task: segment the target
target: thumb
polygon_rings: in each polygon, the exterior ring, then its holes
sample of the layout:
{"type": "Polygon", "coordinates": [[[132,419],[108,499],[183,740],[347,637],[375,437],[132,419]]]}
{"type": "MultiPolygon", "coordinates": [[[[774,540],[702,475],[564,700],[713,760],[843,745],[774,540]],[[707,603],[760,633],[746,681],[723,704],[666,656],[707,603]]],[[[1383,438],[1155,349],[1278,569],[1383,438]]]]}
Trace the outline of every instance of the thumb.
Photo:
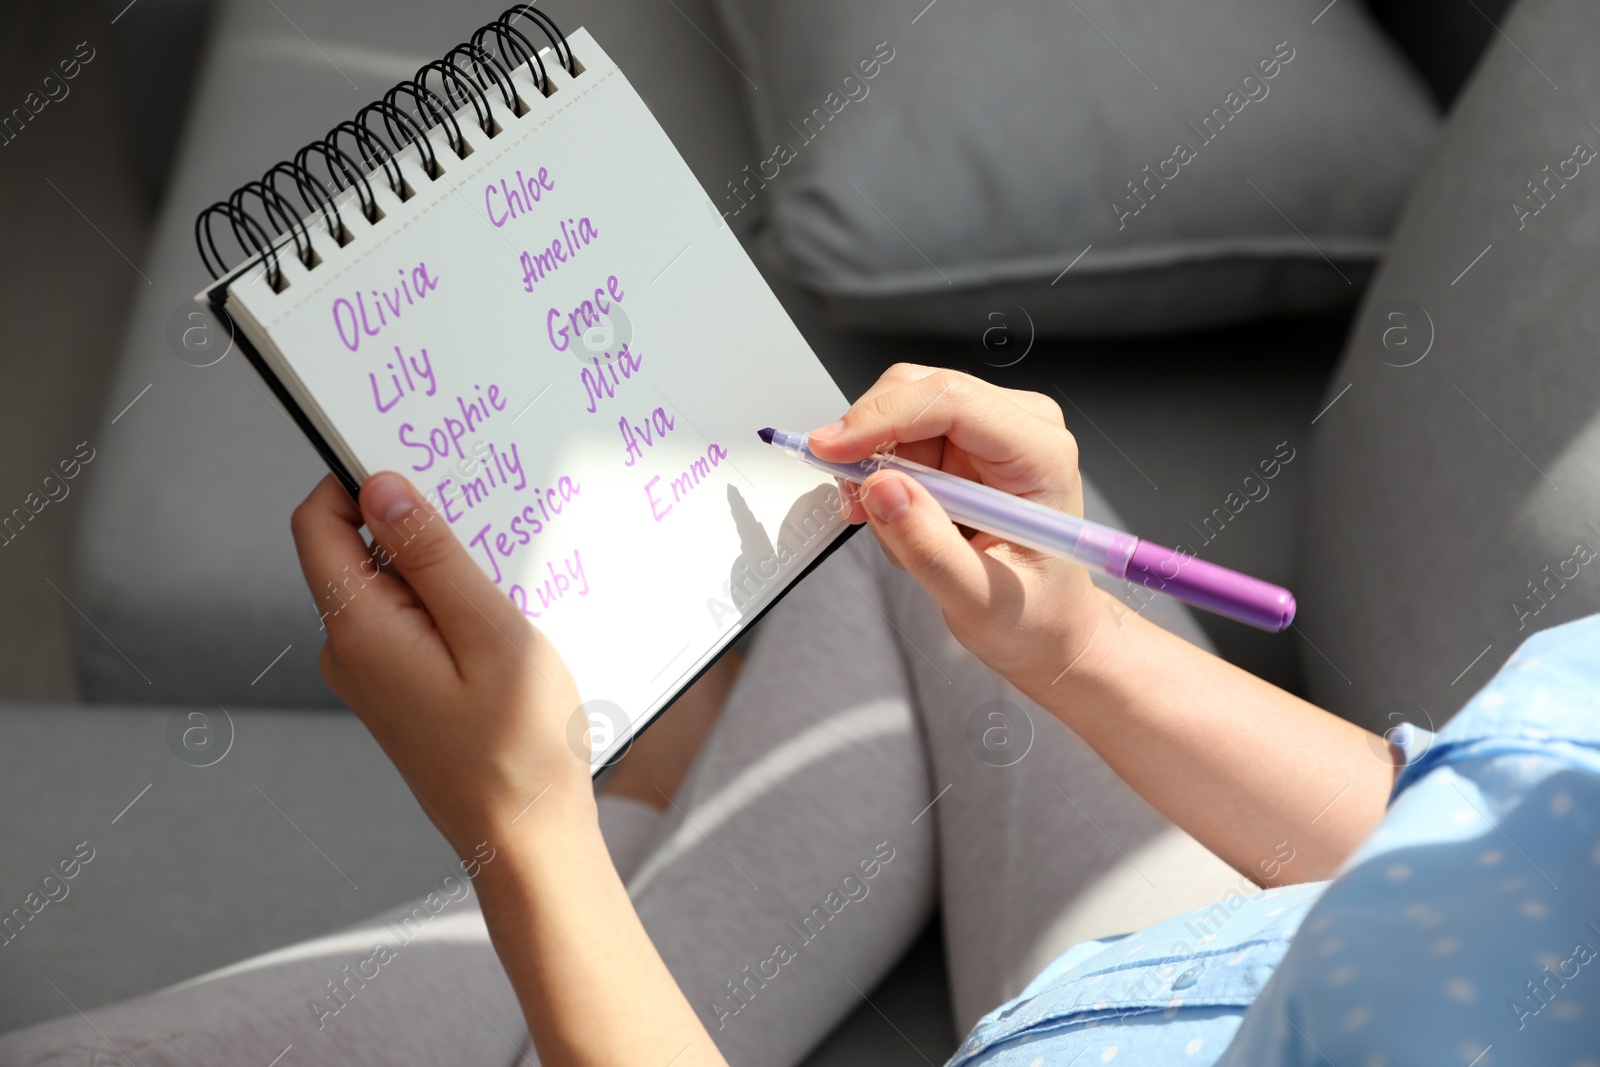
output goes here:
{"type": "Polygon", "coordinates": [[[519,636],[521,614],[479,568],[444,520],[403,476],[389,471],[372,475],[361,487],[359,505],[376,544],[380,562],[392,565],[420,600],[458,661],[475,648],[519,636]]]}
{"type": "Polygon", "coordinates": [[[1003,566],[969,544],[943,509],[920,483],[896,470],[880,470],[863,482],[858,494],[879,543],[930,592],[949,618],[975,620],[987,610],[990,566],[1003,566]]]}

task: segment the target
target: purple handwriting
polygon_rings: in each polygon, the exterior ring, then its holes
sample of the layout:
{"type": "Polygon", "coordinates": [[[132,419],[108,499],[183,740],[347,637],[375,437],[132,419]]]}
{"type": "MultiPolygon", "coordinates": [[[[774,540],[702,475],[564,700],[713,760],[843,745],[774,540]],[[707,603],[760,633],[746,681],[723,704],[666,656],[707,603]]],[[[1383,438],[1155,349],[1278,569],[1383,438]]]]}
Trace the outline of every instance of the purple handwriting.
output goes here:
{"type": "Polygon", "coordinates": [[[375,337],[393,320],[398,320],[406,308],[414,305],[438,287],[440,279],[430,275],[424,262],[407,272],[403,267],[397,270],[401,281],[390,290],[381,292],[377,289],[370,290],[371,301],[364,292],[355,292],[353,300],[342,296],[333,301],[332,314],[341,342],[352,352],[358,351],[363,337],[375,337]]]}
{"type": "Polygon", "coordinates": [[[532,254],[526,251],[521,254],[520,259],[524,274],[523,280],[526,292],[533,292],[535,284],[554,272],[598,238],[599,232],[587,216],[579,220],[570,219],[560,223],[560,236],[552,239],[548,247],[532,254]]]}
{"type": "Polygon", "coordinates": [[[420,350],[420,357],[405,357],[399,345],[394,347],[396,360],[385,365],[390,372],[389,382],[392,386],[392,392],[380,384],[376,373],[369,374],[374,402],[379,413],[386,413],[394,408],[405,396],[416,393],[420,388],[417,383],[419,379],[426,382],[424,395],[432,397],[438,388],[426,347],[420,350]]]}
{"type": "Polygon", "coordinates": [[[514,492],[520,492],[527,488],[528,480],[521,461],[518,445],[514,441],[508,449],[501,449],[492,444],[477,450],[483,459],[474,478],[463,475],[454,478],[446,477],[436,485],[441,511],[449,523],[454,524],[465,516],[465,512],[456,510],[458,506],[469,511],[479,506],[498,489],[508,488],[514,492]]]}
{"type": "Polygon", "coordinates": [[[546,530],[579,492],[579,485],[569,477],[563,476],[550,488],[533,490],[537,503],[528,505],[510,519],[506,531],[495,531],[493,523],[486,523],[468,543],[469,547],[479,549],[490,564],[496,584],[502,584],[504,579],[498,559],[509,559],[521,549],[531,543],[533,537],[546,530]]]}
{"type": "Polygon", "coordinates": [[[568,325],[556,326],[563,319],[563,312],[554,307],[549,308],[546,316],[548,337],[556,351],[567,351],[574,338],[582,335],[583,330],[598,324],[611,313],[611,305],[604,299],[604,293],[608,291],[615,302],[621,303],[625,297],[616,275],[608,276],[605,291],[598,287],[594,291],[594,301],[585,299],[565,315],[568,325]]]}
{"type": "Polygon", "coordinates": [[[539,203],[544,192],[552,191],[554,187],[546,168],[540,167],[534,175],[525,179],[521,169],[516,170],[516,181],[514,186],[503,179],[497,185],[492,182],[486,186],[485,195],[486,212],[494,227],[503,227],[511,220],[531,211],[534,204],[539,203]],[[497,191],[505,210],[497,216],[496,211],[496,195],[497,191]]]}
{"type": "Polygon", "coordinates": [[[525,615],[532,618],[538,618],[571,593],[586,597],[590,588],[577,550],[573,551],[571,561],[563,560],[561,571],[553,563],[546,561],[547,576],[531,587],[515,584],[511,585],[508,591],[510,598],[525,615]],[[533,598],[529,594],[529,587],[533,592],[533,598]],[[535,597],[538,607],[534,606],[535,597]]]}
{"type": "Polygon", "coordinates": [[[467,457],[461,441],[475,431],[495,414],[506,410],[507,402],[497,384],[490,384],[486,390],[480,384],[473,388],[482,395],[471,398],[459,395],[455,399],[461,417],[445,416],[438,424],[428,428],[421,439],[416,438],[417,428],[411,421],[401,424],[398,431],[398,438],[401,444],[422,453],[422,458],[415,460],[411,469],[419,472],[429,470],[437,460],[448,458],[453,452],[460,460],[467,457]]]}
{"type": "Polygon", "coordinates": [[[613,360],[607,352],[608,362],[602,365],[599,357],[593,357],[593,368],[586,367],[581,371],[580,378],[590,402],[586,409],[589,413],[597,413],[600,400],[614,398],[622,382],[631,378],[642,366],[642,356],[634,354],[625,342],[613,360]]]}
{"type": "Polygon", "coordinates": [[[638,459],[643,459],[642,439],[643,447],[651,447],[675,428],[675,420],[666,414],[663,407],[657,407],[647,416],[642,424],[634,424],[625,416],[619,420],[619,428],[627,457],[625,465],[632,467],[638,459]]]}
{"type": "Polygon", "coordinates": [[[711,470],[719,465],[728,455],[727,451],[718,444],[713,443],[708,447],[706,457],[695,459],[682,475],[673,478],[670,484],[672,499],[669,503],[655,488],[662,479],[658,476],[653,477],[643,486],[653,519],[659,523],[671,512],[676,504],[711,476],[711,470]]]}

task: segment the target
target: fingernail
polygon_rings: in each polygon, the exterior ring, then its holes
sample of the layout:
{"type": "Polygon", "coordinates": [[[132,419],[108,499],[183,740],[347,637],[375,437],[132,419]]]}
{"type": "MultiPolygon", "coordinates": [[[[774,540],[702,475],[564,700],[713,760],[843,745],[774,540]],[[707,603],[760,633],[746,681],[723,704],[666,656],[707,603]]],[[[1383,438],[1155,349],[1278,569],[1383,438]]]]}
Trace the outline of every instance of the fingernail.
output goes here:
{"type": "Polygon", "coordinates": [[[418,503],[408,482],[398,474],[386,472],[373,475],[361,488],[361,498],[365,512],[386,524],[390,524],[416,509],[418,503]]]}
{"type": "Polygon", "coordinates": [[[891,475],[880,478],[872,483],[861,496],[864,505],[874,518],[883,523],[892,523],[911,507],[910,493],[900,477],[891,475]]]}
{"type": "Polygon", "coordinates": [[[842,434],[845,428],[843,420],[837,420],[812,431],[809,437],[822,441],[830,440],[842,434]]]}

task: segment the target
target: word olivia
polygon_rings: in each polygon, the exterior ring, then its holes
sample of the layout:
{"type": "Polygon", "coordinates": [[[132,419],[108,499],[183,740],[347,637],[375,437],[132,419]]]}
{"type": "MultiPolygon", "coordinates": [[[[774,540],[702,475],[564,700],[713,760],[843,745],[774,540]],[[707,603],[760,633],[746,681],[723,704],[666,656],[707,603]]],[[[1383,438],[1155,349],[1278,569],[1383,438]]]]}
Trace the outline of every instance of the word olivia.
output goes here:
{"type": "MultiPolygon", "coordinates": [[[[1554,1001],[1561,990],[1580,973],[1580,969],[1595,959],[1597,951],[1586,941],[1579,941],[1574,946],[1568,958],[1558,963],[1556,973],[1552,973],[1550,965],[1546,964],[1541,968],[1542,980],[1525,982],[1528,997],[1508,999],[1508,1005],[1521,1030],[1526,1027],[1527,1020],[1540,1014],[1546,1006],[1554,1001]],[[1529,1000],[1534,1006],[1528,1008],[1529,1000]],[[1550,988],[1553,981],[1556,988],[1550,988]]],[[[1600,936],[1600,929],[1591,921],[1585,924],[1589,930],[1600,936]]]]}
{"type": "Polygon", "coordinates": [[[1548,563],[1542,569],[1544,577],[1537,585],[1532,579],[1527,582],[1528,595],[1511,605],[1519,623],[1518,630],[1525,629],[1528,620],[1538,614],[1554,600],[1559,592],[1566,588],[1567,583],[1579,577],[1581,568],[1596,559],[1596,551],[1581,541],[1575,547],[1572,555],[1556,564],[1554,572],[1548,563]],[[1525,609],[1523,600],[1530,606],[1525,609]]]}
{"type": "MultiPolygon", "coordinates": [[[[509,558],[521,547],[530,544],[533,537],[542,533],[552,525],[555,519],[580,491],[580,485],[568,476],[561,476],[554,487],[533,489],[535,504],[526,505],[508,521],[507,532],[495,533],[493,523],[485,524],[468,544],[482,548],[493,565],[496,553],[502,558],[509,558]],[[494,552],[489,552],[492,544],[494,552]]],[[[501,583],[501,573],[497,564],[492,568],[496,584],[501,583]]],[[[445,513],[448,521],[455,522],[451,517],[447,502],[445,513]]]]}
{"type": "Polygon", "coordinates": [[[584,387],[589,403],[585,410],[592,414],[597,413],[600,400],[614,398],[622,381],[631,379],[632,375],[641,368],[643,357],[632,352],[625,342],[614,358],[608,355],[608,361],[603,365],[599,357],[592,357],[592,369],[586,366],[580,373],[580,380],[584,387]]]}
{"type": "Polygon", "coordinates": [[[1525,183],[1527,195],[1512,199],[1509,204],[1517,217],[1519,232],[1525,228],[1528,219],[1541,213],[1555,197],[1558,191],[1565,188],[1567,182],[1577,178],[1581,172],[1581,168],[1594,160],[1597,156],[1596,150],[1585,142],[1577,142],[1568,158],[1557,163],[1554,172],[1548,163],[1542,169],[1542,177],[1536,176],[1525,183]]]}
{"type": "Polygon", "coordinates": [[[6,547],[51,503],[64,501],[70,493],[69,483],[81,472],[82,466],[91,462],[96,455],[96,450],[85,441],[77,444],[73,456],[58,462],[59,478],[55,470],[44,476],[41,484],[42,496],[39,490],[27,492],[22,504],[0,519],[0,547],[6,547]]]}
{"type": "Polygon", "coordinates": [[[634,424],[625,416],[619,420],[619,428],[626,457],[625,466],[634,467],[636,460],[643,458],[643,447],[652,447],[675,428],[675,420],[665,412],[663,407],[657,406],[644,420],[642,424],[634,424]]]}
{"type": "Polygon", "coordinates": [[[574,339],[581,337],[583,331],[598,324],[611,313],[611,305],[604,299],[607,292],[613,300],[620,304],[625,296],[616,275],[611,275],[607,279],[605,288],[595,287],[593,300],[585,299],[569,311],[563,312],[551,306],[546,313],[547,335],[553,348],[557,351],[567,351],[574,339]],[[568,324],[556,329],[564,315],[568,324]]]}
{"type": "Polygon", "coordinates": [[[436,485],[441,510],[447,521],[452,525],[464,517],[464,513],[455,512],[454,507],[458,504],[469,511],[484,503],[493,491],[503,487],[518,493],[526,489],[528,482],[520,457],[519,447],[514,441],[508,449],[501,449],[489,443],[479,474],[471,478],[445,478],[436,485]]]}
{"type": "MultiPolygon", "coordinates": [[[[1296,52],[1287,41],[1278,44],[1270,57],[1259,60],[1256,68],[1242,77],[1239,90],[1227,92],[1220,107],[1216,107],[1196,126],[1191,120],[1188,124],[1199,139],[1201,148],[1213,141],[1250,103],[1264,100],[1271,92],[1267,82],[1276,77],[1295,56],[1296,52]]],[[[1138,215],[1165,185],[1179,176],[1182,168],[1198,158],[1199,150],[1186,141],[1175,144],[1171,156],[1156,163],[1154,173],[1148,164],[1141,169],[1145,177],[1127,181],[1129,195],[1112,199],[1111,209],[1120,230],[1125,228],[1127,219],[1138,215]]]]}
{"type": "MultiPolygon", "coordinates": [[[[1287,441],[1277,444],[1273,457],[1259,461],[1260,478],[1253,472],[1245,476],[1241,485],[1243,496],[1237,491],[1229,491],[1222,504],[1201,520],[1201,526],[1196,526],[1192,521],[1188,524],[1200,535],[1202,547],[1215,539],[1229,523],[1234,519],[1251,503],[1264,501],[1270,493],[1269,482],[1280,474],[1283,468],[1296,457],[1296,450],[1287,441]]],[[[1197,551],[1186,544],[1181,543],[1174,548],[1190,555],[1198,555],[1197,551]]]]}
{"type": "Polygon", "coordinates": [[[405,268],[396,268],[401,281],[390,290],[382,292],[375,288],[370,290],[371,297],[370,308],[366,293],[357,291],[352,299],[340,296],[333,301],[331,312],[340,340],[350,352],[358,351],[363,337],[375,337],[393,320],[397,320],[402,316],[404,309],[415,305],[438,287],[440,280],[430,274],[425,263],[420,263],[408,272],[405,268]]]}
{"type": "Polygon", "coordinates": [[[41,84],[43,95],[37,90],[31,90],[25,95],[22,106],[15,108],[0,121],[0,146],[5,146],[18,137],[28,124],[52,102],[62,102],[70,93],[69,82],[81,73],[81,65],[86,65],[96,57],[96,51],[85,41],[77,44],[72,57],[59,61],[60,78],[55,73],[45,74],[41,84]]]}
{"type": "Polygon", "coordinates": [[[667,503],[656,496],[655,487],[662,479],[658,476],[653,477],[643,486],[653,519],[658,522],[662,521],[677,502],[710,477],[711,470],[719,465],[728,455],[727,451],[715,442],[708,446],[706,457],[694,459],[682,475],[673,478],[671,485],[673,503],[667,503]]]}
{"type": "Polygon", "coordinates": [[[531,587],[534,597],[529,596],[528,587],[521,584],[512,584],[508,591],[509,597],[522,613],[537,620],[571,592],[575,592],[579,597],[589,595],[589,586],[579,554],[575,549],[570,560],[562,560],[563,569],[559,571],[553,563],[546,561],[547,577],[531,587]],[[533,598],[540,602],[537,611],[533,606],[533,598]]]}
{"type": "Polygon", "coordinates": [[[434,396],[437,390],[437,385],[426,347],[420,350],[420,357],[405,357],[397,344],[394,349],[396,360],[385,364],[385,368],[390,371],[390,384],[394,387],[386,400],[375,372],[368,374],[375,406],[379,413],[386,413],[398,405],[405,396],[413,394],[419,390],[417,379],[426,381],[425,396],[434,396]]]}
{"type": "Polygon", "coordinates": [[[815,907],[797,923],[791,921],[786,924],[786,940],[777,941],[769,956],[742,968],[738,977],[725,983],[727,996],[714,998],[710,1004],[710,1013],[719,1030],[724,1029],[728,1021],[750,1005],[757,993],[782,974],[781,968],[799,958],[798,951],[787,941],[787,933],[792,932],[800,948],[819,937],[830,921],[837,918],[849,904],[863,902],[871,892],[869,884],[897,854],[887,841],[878,844],[869,858],[863,859],[842,878],[837,891],[829,891],[819,907],[815,907]]]}
{"type": "Polygon", "coordinates": [[[579,220],[569,219],[560,223],[560,237],[552,240],[548,247],[533,255],[526,251],[521,253],[520,260],[523,270],[523,282],[525,290],[530,293],[534,291],[534,285],[558,269],[598,238],[599,232],[587,216],[579,220]]]}
{"type": "Polygon", "coordinates": [[[23,929],[51,903],[60,903],[70,894],[70,887],[67,883],[81,872],[82,867],[92,861],[96,854],[94,848],[86,841],[75,846],[72,856],[57,863],[56,867],[42,878],[39,890],[28,892],[22,904],[0,919],[0,947],[7,945],[19,935],[23,929]]]}
{"type": "Polygon", "coordinates": [[[486,213],[495,228],[504,227],[510,220],[532,211],[532,206],[540,202],[544,192],[553,191],[554,186],[546,168],[540,167],[533,177],[525,179],[520,168],[516,172],[516,184],[512,187],[504,178],[498,183],[498,191],[506,210],[497,217],[495,209],[496,185],[492,182],[486,186],[485,195],[486,213]]]}
{"type": "Polygon", "coordinates": [[[860,74],[859,80],[854,73],[848,74],[841,81],[842,97],[838,91],[830,91],[819,106],[801,120],[801,126],[789,125],[800,137],[799,148],[783,141],[775,146],[770,156],[756,164],[756,173],[751,173],[751,166],[747,163],[743,169],[745,177],[739,186],[730,178],[725,185],[739,205],[730,211],[721,211],[722,220],[738,215],[756,199],[757,191],[779,176],[782,168],[798,158],[800,150],[821,134],[831,120],[837,117],[850,102],[860,102],[868,96],[871,87],[866,83],[881,73],[882,67],[892,61],[897,52],[885,40],[877,44],[871,57],[859,61],[856,68],[860,74]]]}
{"type": "Polygon", "coordinates": [[[505,410],[508,404],[498,385],[491,383],[486,392],[482,385],[475,385],[473,390],[484,395],[469,400],[460,394],[455,398],[460,416],[445,416],[439,423],[428,430],[422,439],[416,439],[417,427],[411,422],[402,423],[397,431],[398,441],[406,447],[421,452],[424,456],[414,461],[412,469],[419,472],[430,470],[437,460],[446,459],[453,453],[460,459],[465,459],[466,453],[461,442],[496,414],[505,410]]]}
{"type": "Polygon", "coordinates": [[[425,933],[431,920],[452,903],[459,903],[471,895],[471,881],[484,866],[495,858],[495,850],[486,842],[480,842],[470,860],[460,861],[418,905],[397,920],[387,920],[383,928],[393,938],[393,948],[387,939],[375,941],[369,955],[352,965],[347,964],[325,983],[326,994],[307,1001],[316,1018],[319,1030],[325,1029],[328,1021],[342,1012],[368,984],[382,973],[381,969],[398,958],[398,951],[425,933]],[[457,874],[458,867],[463,878],[457,874]]]}

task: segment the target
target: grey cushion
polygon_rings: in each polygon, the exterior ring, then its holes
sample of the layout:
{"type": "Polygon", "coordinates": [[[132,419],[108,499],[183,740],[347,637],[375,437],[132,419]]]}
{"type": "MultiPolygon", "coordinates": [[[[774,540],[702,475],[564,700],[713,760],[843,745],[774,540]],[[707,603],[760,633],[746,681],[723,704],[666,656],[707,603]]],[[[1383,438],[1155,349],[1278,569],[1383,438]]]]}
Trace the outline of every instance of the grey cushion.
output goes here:
{"type": "Polygon", "coordinates": [[[1412,714],[1440,724],[1502,664],[1527,634],[1600,609],[1600,558],[1583,563],[1600,545],[1600,382],[1600,307],[1594,296],[1600,269],[1600,157],[1582,166],[1566,161],[1600,147],[1591,119],[1600,114],[1600,9],[1581,0],[1523,0],[1456,105],[1436,156],[1411,197],[1384,267],[1367,298],[1324,402],[1337,401],[1320,419],[1301,568],[1301,628],[1310,641],[1301,654],[1316,699],[1375,726],[1412,714]],[[1526,183],[1546,179],[1546,167],[1576,177],[1551,179],[1543,209],[1526,183]]]}
{"type": "MultiPolygon", "coordinates": [[[[220,8],[174,175],[144,268],[154,284],[141,291],[107,405],[107,422],[138,395],[138,401],[103,432],[80,519],[73,588],[76,666],[83,694],[96,701],[189,701],[208,704],[334,705],[317,672],[318,624],[296,566],[287,526],[289,512],[324,472],[319,458],[265,395],[236,353],[203,370],[175,359],[166,339],[168,320],[207,281],[192,242],[197,212],[324,132],[503,10],[504,4],[279,1],[276,5],[234,0],[220,8]]],[[[711,188],[748,156],[742,106],[732,84],[738,78],[700,31],[716,24],[702,3],[660,4],[639,1],[602,7],[554,3],[548,9],[565,27],[586,24],[620,64],[698,175],[711,188]]]]}
{"type": "Polygon", "coordinates": [[[1262,0],[1207,3],[1014,0],[996,4],[935,3],[911,20],[906,8],[835,0],[717,0],[731,31],[762,148],[716,194],[728,211],[764,212],[774,255],[846,325],[951,334],[981,331],[987,313],[1009,303],[1024,306],[1042,334],[1131,334],[1177,329],[1351,303],[1434,139],[1436,125],[1426,91],[1356,4],[1338,4],[1311,25],[1312,11],[1262,0]]]}

